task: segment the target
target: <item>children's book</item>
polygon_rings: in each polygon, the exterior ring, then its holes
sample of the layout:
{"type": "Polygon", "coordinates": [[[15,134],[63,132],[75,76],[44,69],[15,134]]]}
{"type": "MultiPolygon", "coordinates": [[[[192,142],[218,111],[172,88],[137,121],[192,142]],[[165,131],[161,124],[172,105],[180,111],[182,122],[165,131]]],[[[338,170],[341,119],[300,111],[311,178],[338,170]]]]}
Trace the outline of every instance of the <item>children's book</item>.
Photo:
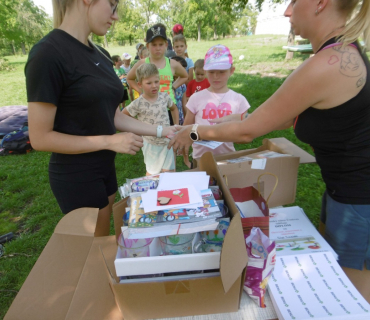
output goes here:
{"type": "Polygon", "coordinates": [[[219,218],[222,214],[210,188],[201,191],[200,195],[203,203],[202,207],[192,208],[178,208],[161,210],[145,213],[143,208],[141,195],[140,193],[132,194],[131,197],[130,215],[128,223],[129,228],[151,228],[162,225],[192,223],[193,222],[219,218]]]}
{"type": "Polygon", "coordinates": [[[330,251],[336,258],[338,257],[336,253],[321,235],[305,214],[302,208],[295,206],[293,207],[287,207],[275,209],[274,208],[270,209],[269,216],[270,216],[269,223],[269,235],[270,239],[275,241],[276,245],[276,252],[277,256],[294,255],[298,253],[304,253],[325,252],[330,251]]]}
{"type": "Polygon", "coordinates": [[[353,285],[340,267],[332,253],[329,251],[283,256],[277,257],[275,267],[268,284],[269,293],[279,320],[286,320],[290,319],[301,320],[316,319],[355,320],[361,320],[370,319],[370,306],[353,285]]]}

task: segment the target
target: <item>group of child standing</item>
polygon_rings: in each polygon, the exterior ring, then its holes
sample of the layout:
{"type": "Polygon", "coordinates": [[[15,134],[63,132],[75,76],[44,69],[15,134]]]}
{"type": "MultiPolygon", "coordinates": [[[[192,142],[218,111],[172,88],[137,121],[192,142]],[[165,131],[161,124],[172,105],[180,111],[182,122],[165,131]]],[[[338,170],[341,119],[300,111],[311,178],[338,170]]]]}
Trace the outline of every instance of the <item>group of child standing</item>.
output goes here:
{"type": "MultiPolygon", "coordinates": [[[[177,55],[169,59],[166,55],[169,42],[166,35],[166,27],[161,24],[156,24],[147,30],[146,37],[146,47],[141,44],[137,44],[138,57],[125,77],[130,89],[142,94],[121,111],[128,116],[136,117],[141,121],[151,124],[158,125],[157,132],[157,137],[144,137],[143,155],[146,166],[147,175],[168,171],[175,171],[175,157],[182,153],[186,165],[190,168],[193,164],[189,161],[188,154],[181,150],[168,150],[167,146],[169,142],[169,138],[160,138],[163,127],[176,124],[185,125],[212,125],[211,120],[232,114],[244,114],[251,107],[245,97],[227,88],[228,78],[234,73],[233,60],[229,49],[222,45],[215,45],[208,50],[204,59],[199,59],[195,63],[188,57],[186,40],[182,33],[183,29],[178,23],[173,29],[173,49],[177,55]],[[142,48],[148,48],[148,57],[140,56],[142,48]]],[[[193,143],[193,158],[198,158],[208,151],[218,154],[235,151],[233,143],[223,143],[215,149],[193,143]]],[[[120,56],[112,56],[116,70],[121,66],[115,62],[120,56]]]]}

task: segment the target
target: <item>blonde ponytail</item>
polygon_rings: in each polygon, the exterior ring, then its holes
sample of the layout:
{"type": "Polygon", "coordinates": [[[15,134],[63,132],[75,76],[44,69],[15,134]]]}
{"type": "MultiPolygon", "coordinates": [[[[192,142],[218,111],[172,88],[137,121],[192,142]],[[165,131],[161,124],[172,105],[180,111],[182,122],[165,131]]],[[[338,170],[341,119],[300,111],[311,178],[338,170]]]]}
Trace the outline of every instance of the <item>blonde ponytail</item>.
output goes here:
{"type": "Polygon", "coordinates": [[[58,28],[62,23],[65,15],[67,6],[69,6],[73,0],[52,0],[53,10],[53,22],[54,28],[58,28]]]}
{"type": "MultiPolygon", "coordinates": [[[[370,0],[363,0],[359,11],[346,25],[339,37],[339,41],[343,43],[343,47],[357,40],[362,37],[365,44],[364,49],[370,49],[370,0]]],[[[343,2],[351,2],[344,0],[339,0],[343,2]]],[[[351,15],[353,9],[347,14],[351,15]]]]}

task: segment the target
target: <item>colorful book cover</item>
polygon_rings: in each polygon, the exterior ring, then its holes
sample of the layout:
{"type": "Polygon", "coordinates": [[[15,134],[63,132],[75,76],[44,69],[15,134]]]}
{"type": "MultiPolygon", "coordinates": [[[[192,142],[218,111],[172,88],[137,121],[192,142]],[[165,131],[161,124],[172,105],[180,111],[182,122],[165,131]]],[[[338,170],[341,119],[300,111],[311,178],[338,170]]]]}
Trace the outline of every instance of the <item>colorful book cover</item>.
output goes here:
{"type": "Polygon", "coordinates": [[[211,190],[201,190],[201,195],[203,203],[203,206],[195,209],[189,209],[181,208],[161,210],[148,213],[145,213],[143,208],[140,193],[132,194],[131,198],[130,215],[128,222],[129,228],[143,228],[157,226],[165,224],[176,224],[193,222],[210,218],[216,218],[221,216],[220,210],[211,190]]]}

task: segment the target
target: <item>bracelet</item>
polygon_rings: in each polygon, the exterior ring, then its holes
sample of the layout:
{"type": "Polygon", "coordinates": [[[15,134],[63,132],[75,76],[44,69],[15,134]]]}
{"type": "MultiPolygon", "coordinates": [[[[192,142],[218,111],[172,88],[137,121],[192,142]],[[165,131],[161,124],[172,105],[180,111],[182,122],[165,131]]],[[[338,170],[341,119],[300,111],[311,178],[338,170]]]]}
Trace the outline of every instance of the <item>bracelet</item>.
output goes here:
{"type": "Polygon", "coordinates": [[[157,128],[157,137],[160,138],[161,138],[162,134],[163,127],[160,125],[158,125],[157,128]]]}

